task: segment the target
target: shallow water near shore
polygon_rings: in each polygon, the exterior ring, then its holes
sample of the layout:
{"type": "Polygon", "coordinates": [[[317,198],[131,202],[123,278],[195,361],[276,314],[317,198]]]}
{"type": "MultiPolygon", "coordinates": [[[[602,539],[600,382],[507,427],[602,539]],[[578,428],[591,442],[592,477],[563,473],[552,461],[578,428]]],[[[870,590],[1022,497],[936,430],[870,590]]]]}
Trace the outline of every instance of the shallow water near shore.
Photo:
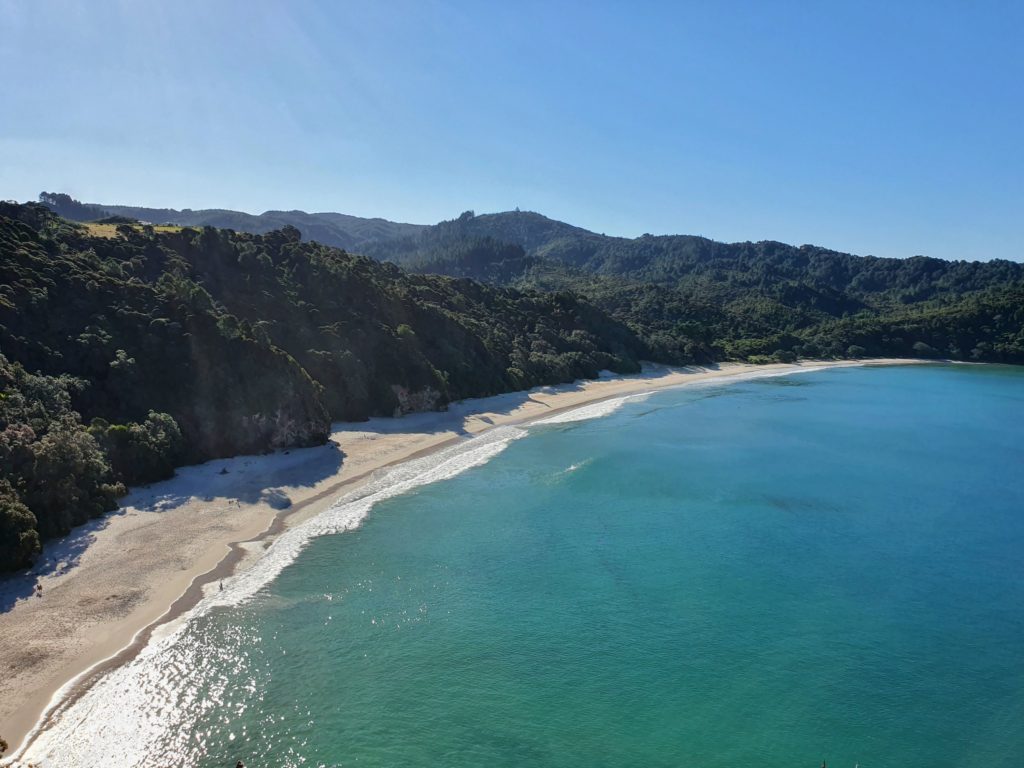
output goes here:
{"type": "Polygon", "coordinates": [[[431,484],[410,483],[401,496],[383,495],[357,519],[348,506],[247,601],[208,609],[92,688],[32,749],[29,758],[60,766],[98,765],[269,766],[656,766],[815,765],[1016,766],[1024,743],[1024,370],[986,366],[919,366],[836,370],[684,388],[624,401],[604,417],[531,426],[496,436],[474,456],[452,454],[431,484]]]}

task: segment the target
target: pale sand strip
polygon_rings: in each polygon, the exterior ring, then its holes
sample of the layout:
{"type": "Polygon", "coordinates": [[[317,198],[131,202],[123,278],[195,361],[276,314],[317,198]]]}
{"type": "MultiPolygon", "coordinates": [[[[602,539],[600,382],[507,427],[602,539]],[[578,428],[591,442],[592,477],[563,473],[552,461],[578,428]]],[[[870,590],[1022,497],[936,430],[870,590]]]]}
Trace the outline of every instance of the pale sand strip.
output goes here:
{"type": "Polygon", "coordinates": [[[725,377],[854,365],[907,364],[907,360],[868,360],[756,366],[724,363],[714,369],[651,367],[642,375],[602,379],[454,403],[448,411],[334,426],[330,445],[260,456],[239,457],[181,469],[173,479],[133,490],[116,513],[75,530],[65,541],[48,544],[45,559],[28,575],[0,583],[0,735],[8,740],[12,755],[57,697],[86,685],[111,664],[123,663],[145,643],[155,627],[190,609],[201,597],[204,584],[214,589],[217,581],[254,559],[282,529],[318,513],[379,469],[428,453],[459,439],[497,426],[527,422],[598,401],[725,377]],[[42,585],[42,596],[31,596],[34,583],[42,585]]]}

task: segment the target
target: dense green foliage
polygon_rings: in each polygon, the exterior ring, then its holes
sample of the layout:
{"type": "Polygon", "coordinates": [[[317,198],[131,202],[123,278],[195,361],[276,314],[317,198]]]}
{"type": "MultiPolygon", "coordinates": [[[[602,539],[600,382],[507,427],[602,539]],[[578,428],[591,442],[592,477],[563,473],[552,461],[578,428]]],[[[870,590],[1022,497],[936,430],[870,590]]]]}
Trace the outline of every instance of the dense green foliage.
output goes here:
{"type": "Polygon", "coordinates": [[[413,270],[465,276],[521,287],[578,292],[629,326],[644,340],[655,358],[680,362],[772,355],[847,357],[865,354],[918,357],[927,346],[933,356],[1024,363],[1021,310],[1024,264],[1000,260],[985,262],[949,261],[919,257],[900,259],[859,257],[811,246],[796,247],[774,242],[725,244],[694,236],[650,236],[631,239],[601,236],[532,213],[516,212],[478,216],[468,213],[410,236],[368,244],[365,251],[413,270]],[[522,252],[512,259],[509,249],[518,244],[522,252]]]}
{"type": "Polygon", "coordinates": [[[184,249],[191,243],[187,235],[153,235],[123,227],[136,240],[134,245],[124,236],[92,239],[39,206],[0,205],[0,279],[5,293],[0,297],[0,350],[10,359],[46,375],[70,374],[88,383],[72,394],[73,406],[87,418],[101,417],[111,423],[143,422],[151,411],[172,414],[187,438],[190,459],[260,450],[270,445],[321,442],[329,424],[315,383],[288,354],[247,334],[222,332],[221,313],[208,291],[187,276],[187,264],[165,242],[184,249]]]}
{"type": "Polygon", "coordinates": [[[92,436],[82,428],[78,414],[71,408],[71,394],[82,383],[67,376],[55,377],[28,374],[19,364],[12,364],[0,355],[0,523],[0,567],[15,567],[30,561],[39,551],[41,538],[66,533],[74,525],[114,508],[116,495],[124,489],[117,484],[101,450],[92,436]]]}
{"type": "Polygon", "coordinates": [[[111,507],[120,483],[139,483],[166,477],[181,462],[325,441],[331,418],[355,419],[442,407],[452,400],[595,376],[600,370],[635,371],[645,349],[632,332],[586,302],[569,293],[523,293],[445,277],[409,275],[395,267],[307,241],[293,227],[259,236],[209,228],[160,233],[146,226],[119,225],[115,237],[94,237],[39,205],[0,204],[0,350],[3,354],[3,471],[0,567],[23,565],[38,549],[38,542],[111,507]]]}
{"type": "Polygon", "coordinates": [[[186,457],[184,439],[177,423],[169,414],[150,411],[143,423],[112,424],[101,418],[94,418],[87,430],[105,451],[114,474],[126,484],[144,483],[172,477],[175,467],[186,457]]]}
{"type": "Polygon", "coordinates": [[[72,404],[73,398],[87,387],[85,381],[65,375],[49,376],[26,373],[24,368],[0,355],[0,570],[27,564],[39,553],[42,539],[67,533],[72,527],[116,507],[115,498],[124,492],[124,483],[142,483],[170,476],[183,455],[182,436],[172,416],[151,411],[144,422],[112,425],[99,418],[86,430],[72,404]]]}
{"type": "MultiPolygon", "coordinates": [[[[983,262],[858,257],[813,246],[796,247],[774,242],[726,244],[695,236],[644,236],[633,239],[604,236],[535,213],[518,211],[477,216],[470,210],[456,219],[428,227],[349,225],[359,236],[341,238],[319,230],[313,220],[292,219],[305,238],[348,247],[416,272],[466,277],[494,284],[552,292],[576,292],[627,325],[644,343],[649,357],[670,362],[704,362],[725,358],[758,359],[775,353],[845,357],[859,353],[916,356],[915,343],[929,346],[940,356],[984,361],[1024,362],[1017,311],[1024,270],[1020,263],[998,260],[983,262]],[[848,343],[856,335],[864,344],[848,343]]],[[[192,224],[186,215],[231,214],[218,224],[252,232],[264,232],[273,222],[235,212],[176,212],[116,206],[85,206],[64,196],[46,195],[48,203],[60,196],[61,210],[81,220],[98,211],[192,224]]],[[[342,214],[302,214],[325,220],[342,214]]]]}

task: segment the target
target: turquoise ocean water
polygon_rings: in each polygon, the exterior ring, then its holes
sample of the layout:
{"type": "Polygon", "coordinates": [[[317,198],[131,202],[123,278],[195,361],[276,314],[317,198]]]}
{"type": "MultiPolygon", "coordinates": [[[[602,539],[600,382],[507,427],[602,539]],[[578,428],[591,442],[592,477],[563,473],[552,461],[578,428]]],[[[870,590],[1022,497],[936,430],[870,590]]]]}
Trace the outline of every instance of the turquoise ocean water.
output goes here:
{"type": "Polygon", "coordinates": [[[455,476],[379,502],[355,531],[317,537],[250,600],[205,611],[155,652],[146,654],[66,716],[38,754],[111,765],[264,766],[791,766],[1017,766],[1024,753],[1024,370],[997,367],[937,366],[830,370],[663,392],[627,402],[603,418],[533,426],[491,458],[455,476]],[[96,728],[103,711],[113,724],[96,728]]]}

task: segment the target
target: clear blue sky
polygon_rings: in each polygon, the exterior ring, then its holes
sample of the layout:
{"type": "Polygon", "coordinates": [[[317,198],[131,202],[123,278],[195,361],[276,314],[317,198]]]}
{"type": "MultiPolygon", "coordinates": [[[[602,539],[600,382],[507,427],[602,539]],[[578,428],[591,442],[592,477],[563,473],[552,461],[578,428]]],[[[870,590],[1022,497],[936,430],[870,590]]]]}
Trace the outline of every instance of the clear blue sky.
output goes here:
{"type": "Polygon", "coordinates": [[[728,241],[769,239],[823,245],[864,255],[1024,259],[1024,2],[506,2],[157,2],[153,0],[0,0],[0,198],[34,199],[40,190],[66,191],[86,201],[197,208],[330,210],[416,222],[522,207],[608,234],[693,233],[728,241]]]}

